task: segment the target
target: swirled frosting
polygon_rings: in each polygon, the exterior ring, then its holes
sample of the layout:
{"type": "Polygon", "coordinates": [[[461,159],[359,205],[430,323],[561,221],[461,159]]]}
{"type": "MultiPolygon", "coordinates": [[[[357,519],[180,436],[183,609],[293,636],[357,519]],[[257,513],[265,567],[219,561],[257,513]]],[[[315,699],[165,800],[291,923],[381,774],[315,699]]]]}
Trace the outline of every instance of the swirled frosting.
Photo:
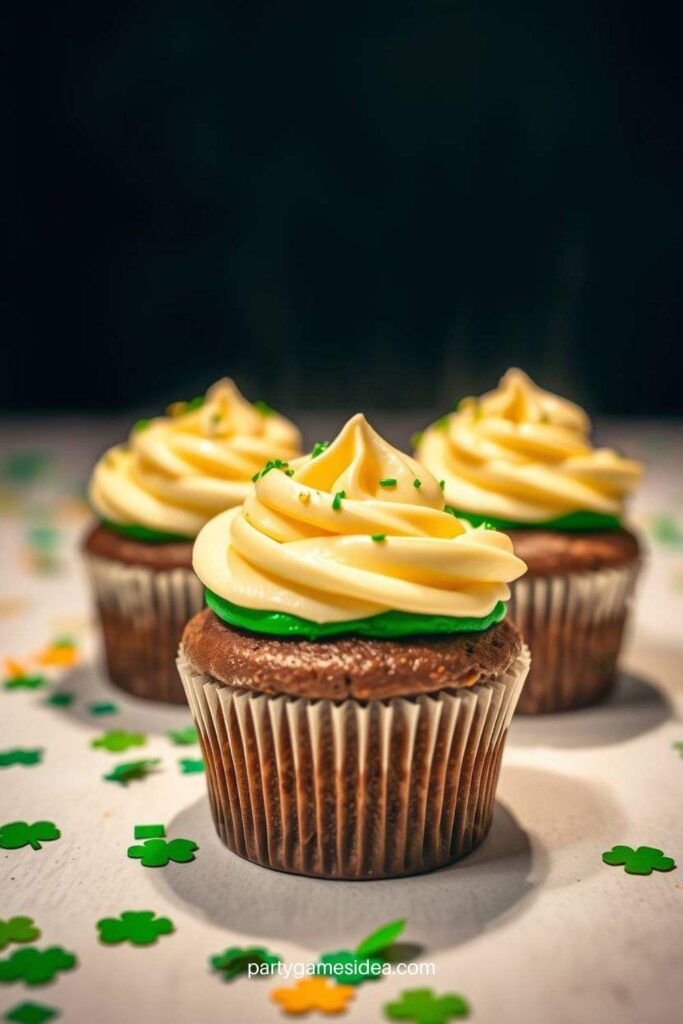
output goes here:
{"type": "Polygon", "coordinates": [[[268,408],[255,407],[244,398],[231,380],[223,379],[209,389],[204,399],[181,405],[175,414],[143,422],[134,428],[127,444],[111,448],[97,463],[90,483],[89,496],[92,507],[101,518],[119,526],[139,526],[155,531],[194,538],[207,521],[218,513],[242,503],[252,487],[252,479],[269,457],[285,460],[300,453],[300,434],[294,425],[268,408]]]}
{"type": "Polygon", "coordinates": [[[444,484],[446,502],[456,510],[512,523],[533,524],[549,522],[574,513],[585,512],[620,518],[626,494],[636,486],[642,473],[640,465],[607,448],[593,448],[590,439],[590,420],[576,404],[538,388],[522,370],[510,369],[502,378],[498,388],[478,398],[463,399],[456,411],[426,429],[417,447],[417,456],[444,484]]]}
{"type": "Polygon", "coordinates": [[[496,531],[474,528],[445,511],[444,499],[437,480],[422,466],[384,441],[359,413],[348,421],[334,442],[319,454],[300,459],[291,469],[266,468],[242,508],[221,513],[202,529],[195,543],[193,561],[196,573],[210,591],[234,605],[283,613],[317,623],[346,622],[393,611],[439,616],[484,617],[509,596],[508,583],[524,573],[524,563],[513,554],[510,538],[496,531]]]}

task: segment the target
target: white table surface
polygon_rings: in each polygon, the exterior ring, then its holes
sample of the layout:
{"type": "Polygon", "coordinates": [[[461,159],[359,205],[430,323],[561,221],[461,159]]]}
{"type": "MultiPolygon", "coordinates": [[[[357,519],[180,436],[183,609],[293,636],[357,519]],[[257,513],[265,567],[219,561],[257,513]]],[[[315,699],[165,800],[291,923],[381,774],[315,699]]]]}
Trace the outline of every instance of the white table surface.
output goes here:
{"type": "MultiPolygon", "coordinates": [[[[290,982],[268,979],[225,981],[209,972],[206,958],[232,945],[263,944],[289,961],[311,961],[321,952],[351,946],[376,926],[399,916],[407,917],[406,941],[422,944],[421,958],[436,964],[435,978],[390,978],[359,986],[347,1013],[338,1018],[312,1014],[306,1020],[382,1021],[381,1007],[402,989],[417,986],[465,994],[478,1024],[612,1024],[667,1024],[681,1019],[683,912],[683,760],[671,746],[682,739],[683,544],[651,540],[617,695],[602,707],[560,716],[512,721],[492,831],[482,847],[457,866],[417,878],[363,883],[327,882],[272,873],[231,855],[214,835],[202,775],[181,775],[177,758],[198,755],[198,747],[172,746],[166,730],[190,723],[187,709],[158,707],[129,698],[111,686],[97,665],[97,637],[76,545],[88,519],[63,497],[81,485],[94,458],[107,442],[122,435],[118,421],[73,418],[65,420],[13,421],[0,425],[3,454],[38,449],[51,456],[45,475],[30,485],[0,484],[0,656],[26,659],[60,633],[76,636],[84,658],[75,669],[55,671],[49,688],[77,694],[70,708],[45,705],[46,691],[0,691],[0,749],[44,747],[42,765],[0,769],[0,821],[50,819],[60,827],[61,839],[34,850],[0,851],[0,919],[22,914],[32,916],[43,932],[39,947],[57,944],[78,954],[79,967],[40,989],[18,984],[0,986],[0,1013],[25,999],[57,1007],[64,1022],[199,1024],[205,1021],[264,1022],[289,1020],[269,998],[270,990],[290,982]],[[165,822],[168,835],[194,839],[200,845],[195,863],[148,870],[126,856],[136,823],[165,822]],[[150,909],[173,920],[176,932],[147,948],[100,945],[94,922],[127,909],[150,909]],[[682,865],[676,870],[640,878],[602,864],[601,853],[615,844],[658,846],[682,865]],[[27,565],[26,527],[48,521],[60,530],[60,568],[41,574],[27,565]],[[126,788],[102,780],[113,764],[140,757],[161,757],[162,771],[126,788]],[[117,756],[90,748],[91,739],[110,727],[147,732],[148,745],[117,756]],[[119,715],[95,718],[86,711],[88,701],[115,700],[119,715]]],[[[603,423],[600,436],[648,462],[648,476],[634,506],[634,518],[649,539],[655,518],[665,516],[683,532],[683,457],[680,426],[651,423],[603,423]]],[[[378,417],[380,426],[400,444],[421,421],[378,417]]],[[[309,443],[333,431],[342,417],[303,418],[309,443]]]]}

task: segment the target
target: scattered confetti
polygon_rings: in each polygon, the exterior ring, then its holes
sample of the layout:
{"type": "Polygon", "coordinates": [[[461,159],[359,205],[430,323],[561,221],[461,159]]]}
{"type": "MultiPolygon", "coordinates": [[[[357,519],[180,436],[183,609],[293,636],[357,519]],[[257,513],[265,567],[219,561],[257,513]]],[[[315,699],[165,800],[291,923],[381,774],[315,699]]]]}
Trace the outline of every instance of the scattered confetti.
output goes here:
{"type": "Polygon", "coordinates": [[[156,767],[160,762],[159,758],[154,759],[144,759],[128,762],[123,762],[114,767],[111,772],[103,776],[104,780],[115,782],[127,787],[129,782],[134,781],[144,780],[148,775],[153,773],[156,767]]]}
{"type": "Polygon", "coordinates": [[[165,838],[166,834],[166,830],[164,824],[142,824],[134,826],[134,838],[137,840],[143,840],[153,838],[165,838]]]}
{"type": "Polygon", "coordinates": [[[180,769],[182,774],[191,774],[204,772],[205,768],[203,760],[201,758],[197,759],[189,758],[183,758],[179,760],[180,769]]]}
{"type": "Polygon", "coordinates": [[[672,748],[676,750],[683,759],[683,741],[677,741],[672,744],[672,748]]]}
{"type": "Polygon", "coordinates": [[[5,658],[5,664],[7,673],[10,678],[15,678],[24,676],[27,674],[25,668],[18,660],[10,658],[5,658]]]}
{"type": "Polygon", "coordinates": [[[41,821],[31,824],[22,821],[10,822],[0,826],[0,848],[7,849],[18,849],[30,845],[35,851],[42,848],[41,843],[59,839],[61,834],[58,828],[51,821],[41,821]]]}
{"type": "Polygon", "coordinates": [[[5,1019],[16,1024],[43,1024],[59,1015],[59,1011],[53,1007],[28,1001],[17,1005],[8,1011],[5,1015],[5,1019]]]}
{"type": "Polygon", "coordinates": [[[32,766],[40,763],[42,759],[42,748],[32,749],[17,748],[0,752],[0,769],[17,765],[32,766]]]}
{"type": "Polygon", "coordinates": [[[10,453],[3,462],[1,472],[2,478],[9,482],[17,484],[26,484],[34,482],[43,475],[50,462],[50,456],[46,453],[36,450],[25,450],[10,453]]]}
{"type": "Polygon", "coordinates": [[[652,536],[661,544],[666,546],[677,547],[683,546],[683,529],[673,515],[669,514],[661,514],[654,517],[651,524],[651,528],[652,536]]]}
{"type": "Polygon", "coordinates": [[[177,745],[189,745],[198,742],[198,734],[196,729],[193,725],[188,727],[176,730],[170,730],[168,733],[169,738],[177,745]]]}
{"type": "Polygon", "coordinates": [[[25,916],[18,916],[10,918],[6,921],[0,920],[0,951],[11,943],[25,943],[32,942],[39,938],[41,934],[40,930],[35,926],[32,918],[25,916]]]}
{"type": "Polygon", "coordinates": [[[41,651],[36,655],[36,659],[41,665],[67,668],[71,667],[79,661],[79,652],[74,642],[69,638],[64,637],[58,638],[41,651]]]}
{"type": "Polygon", "coordinates": [[[452,1019],[466,1017],[470,1014],[470,1007],[468,1003],[461,995],[450,993],[439,996],[435,995],[431,989],[411,989],[400,992],[400,998],[397,1002],[387,1003],[383,1008],[386,1017],[391,1020],[405,1020],[412,1021],[416,1024],[445,1024],[452,1019]]]}
{"type": "Polygon", "coordinates": [[[59,691],[52,694],[46,698],[45,703],[52,706],[59,707],[69,707],[73,702],[76,696],[72,693],[63,691],[59,691]]]}
{"type": "Polygon", "coordinates": [[[129,942],[134,945],[148,945],[154,943],[159,936],[169,934],[174,931],[174,926],[170,919],[163,917],[157,917],[154,911],[125,911],[117,918],[105,918],[98,921],[97,925],[100,941],[107,944],[116,944],[124,942],[129,942]]]}
{"type": "Polygon", "coordinates": [[[14,951],[6,960],[0,960],[0,982],[7,983],[22,981],[29,985],[40,985],[52,981],[56,974],[62,971],[70,970],[76,966],[77,960],[75,955],[58,946],[40,950],[34,947],[14,951]]]}
{"type": "Polygon", "coordinates": [[[123,752],[134,746],[142,746],[146,744],[147,738],[144,734],[128,732],[121,730],[111,730],[91,742],[92,747],[106,750],[112,753],[118,753],[123,752]]]}
{"type": "Polygon", "coordinates": [[[231,947],[218,954],[210,957],[209,961],[212,968],[223,975],[225,980],[231,980],[239,975],[247,972],[250,965],[264,965],[273,966],[279,963],[281,959],[279,956],[269,953],[264,947],[231,947]]]}
{"type": "Polygon", "coordinates": [[[628,846],[618,845],[601,855],[603,862],[612,866],[624,866],[625,873],[640,875],[650,875],[653,870],[664,872],[670,871],[676,867],[675,861],[671,857],[665,856],[661,850],[645,846],[634,849],[628,846]]]}
{"type": "Polygon", "coordinates": [[[142,846],[130,846],[127,852],[129,858],[140,859],[142,866],[149,867],[165,867],[169,862],[180,863],[187,863],[195,859],[194,853],[199,847],[193,840],[179,838],[168,841],[160,838],[153,838],[145,841],[142,846]]]}
{"type": "Polygon", "coordinates": [[[3,684],[4,688],[8,690],[23,689],[29,689],[33,690],[44,687],[46,679],[43,675],[37,674],[33,675],[23,675],[11,677],[5,680],[3,684]]]}
{"type": "Polygon", "coordinates": [[[289,988],[279,988],[272,991],[271,998],[280,1005],[285,1012],[291,1014],[301,1014],[314,1011],[330,1014],[344,1011],[347,1007],[348,1002],[354,997],[354,989],[350,986],[333,984],[323,978],[302,978],[293,986],[289,988]]]}
{"type": "Polygon", "coordinates": [[[401,934],[405,926],[405,919],[399,919],[380,927],[360,942],[354,951],[342,950],[321,955],[317,967],[317,973],[349,985],[357,985],[366,981],[379,980],[382,976],[382,967],[386,961],[387,950],[401,934]]]}
{"type": "Polygon", "coordinates": [[[115,703],[111,702],[96,702],[88,705],[88,712],[95,716],[103,716],[118,713],[119,709],[115,703]]]}

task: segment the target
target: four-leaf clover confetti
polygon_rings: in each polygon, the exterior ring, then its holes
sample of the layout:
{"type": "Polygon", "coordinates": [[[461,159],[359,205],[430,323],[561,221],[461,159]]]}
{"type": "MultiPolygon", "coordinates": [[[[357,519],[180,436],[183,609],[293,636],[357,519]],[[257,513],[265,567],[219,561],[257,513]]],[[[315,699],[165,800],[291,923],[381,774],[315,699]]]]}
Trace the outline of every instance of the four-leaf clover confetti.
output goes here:
{"type": "Polygon", "coordinates": [[[467,1017],[470,1012],[469,1004],[461,995],[450,993],[442,995],[435,995],[431,988],[403,990],[398,1001],[385,1004],[383,1008],[386,1017],[391,1020],[406,1021],[411,1021],[415,1024],[445,1024],[453,1019],[467,1017]]]}
{"type": "Polygon", "coordinates": [[[194,853],[198,849],[198,845],[192,840],[179,838],[168,841],[160,838],[153,838],[145,841],[143,845],[129,846],[127,853],[130,858],[139,859],[143,867],[165,867],[169,862],[180,863],[187,863],[195,859],[194,853]]]}
{"type": "Polygon", "coordinates": [[[250,965],[263,965],[274,966],[280,962],[280,957],[270,953],[264,947],[230,947],[219,954],[212,956],[209,961],[212,968],[216,971],[221,973],[226,980],[230,980],[239,975],[247,972],[250,965]]]}
{"type": "Polygon", "coordinates": [[[41,821],[31,824],[21,821],[17,821],[0,825],[0,848],[7,849],[18,849],[30,845],[35,851],[42,848],[41,843],[59,839],[61,834],[58,828],[51,821],[41,821]]]}
{"type": "Polygon", "coordinates": [[[168,735],[174,744],[179,745],[190,745],[196,743],[198,740],[198,734],[196,729],[193,725],[188,727],[169,731],[168,735]]]}
{"type": "Polygon", "coordinates": [[[106,780],[116,782],[126,787],[130,781],[142,780],[154,772],[156,766],[160,763],[160,759],[142,759],[129,762],[123,762],[117,765],[107,774],[102,777],[106,780]]]}
{"type": "Polygon", "coordinates": [[[117,918],[105,918],[98,921],[97,925],[100,941],[109,944],[116,944],[127,941],[135,945],[147,945],[155,942],[159,936],[169,934],[174,931],[174,926],[170,919],[165,917],[157,917],[154,911],[125,911],[117,918]]]}
{"type": "Polygon", "coordinates": [[[336,985],[323,978],[312,977],[299,980],[295,985],[289,988],[279,988],[272,991],[271,998],[280,1005],[286,1013],[295,1014],[301,1014],[313,1011],[325,1013],[338,1013],[346,1009],[348,1003],[354,996],[354,990],[351,986],[341,985],[336,985]]]}
{"type": "Polygon", "coordinates": [[[4,680],[4,688],[9,690],[24,689],[30,689],[32,690],[42,688],[46,682],[44,675],[35,674],[33,675],[20,675],[4,680]]]}
{"type": "Polygon", "coordinates": [[[180,769],[182,774],[191,774],[204,772],[205,769],[204,762],[201,758],[197,759],[191,758],[183,758],[179,760],[180,769]]]}
{"type": "Polygon", "coordinates": [[[645,846],[634,849],[628,846],[618,845],[601,855],[603,862],[612,866],[624,866],[625,873],[640,875],[649,875],[654,870],[662,872],[670,871],[676,867],[675,861],[671,857],[665,856],[662,850],[645,846]]]}
{"type": "Polygon", "coordinates": [[[59,707],[68,707],[74,702],[74,694],[66,691],[59,691],[53,693],[47,697],[45,703],[52,706],[59,707]]]}
{"type": "Polygon", "coordinates": [[[105,702],[95,702],[88,705],[88,712],[95,716],[101,716],[115,714],[119,711],[118,706],[112,702],[109,701],[105,702]]]}
{"type": "Polygon", "coordinates": [[[388,948],[401,934],[405,926],[405,919],[399,919],[380,927],[360,942],[354,951],[342,950],[321,955],[316,969],[317,973],[349,985],[357,985],[367,981],[380,979],[388,948]]]}
{"type": "Polygon", "coordinates": [[[26,1001],[10,1009],[5,1015],[5,1019],[13,1024],[43,1024],[59,1015],[59,1011],[52,1007],[42,1004],[26,1001]]]}
{"type": "Polygon", "coordinates": [[[42,758],[42,749],[30,749],[16,748],[0,752],[0,768],[10,767],[17,765],[29,766],[39,764],[42,758]]]}
{"type": "Polygon", "coordinates": [[[123,730],[110,730],[91,742],[91,747],[107,750],[108,752],[117,753],[124,752],[129,748],[135,746],[142,746],[146,744],[147,740],[146,736],[141,733],[137,733],[127,732],[123,730]]]}
{"type": "Polygon", "coordinates": [[[0,949],[4,949],[9,943],[23,943],[32,942],[39,938],[41,934],[40,930],[35,926],[32,918],[25,916],[16,916],[5,921],[0,919],[0,949]]]}
{"type": "Polygon", "coordinates": [[[34,947],[15,951],[6,959],[0,961],[0,982],[7,983],[22,981],[29,985],[37,985],[44,984],[52,980],[59,972],[72,969],[78,963],[75,955],[58,946],[40,950],[34,947]]]}

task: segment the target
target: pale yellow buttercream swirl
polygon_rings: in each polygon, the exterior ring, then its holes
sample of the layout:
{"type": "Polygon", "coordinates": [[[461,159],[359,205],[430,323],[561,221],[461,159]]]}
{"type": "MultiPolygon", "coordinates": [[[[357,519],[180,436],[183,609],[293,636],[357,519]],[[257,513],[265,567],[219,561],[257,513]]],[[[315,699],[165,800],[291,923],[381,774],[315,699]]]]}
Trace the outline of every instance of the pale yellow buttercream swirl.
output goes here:
{"type": "Polygon", "coordinates": [[[509,537],[497,531],[473,528],[444,511],[444,500],[438,482],[425,468],[384,441],[359,413],[348,421],[334,442],[319,455],[298,460],[293,475],[274,467],[262,475],[243,507],[217,516],[202,529],[195,543],[193,561],[196,574],[210,590],[233,603],[247,608],[283,612],[320,623],[348,621],[392,610],[432,615],[484,617],[509,596],[508,583],[524,573],[524,563],[514,555],[509,537]]]}
{"type": "Polygon", "coordinates": [[[272,410],[255,407],[244,398],[231,380],[223,379],[208,390],[203,404],[192,411],[156,418],[141,429],[132,429],[128,444],[111,448],[97,463],[90,483],[89,496],[92,506],[98,515],[117,524],[142,526],[161,532],[195,537],[203,525],[217,513],[242,503],[253,486],[251,479],[269,457],[287,460],[300,452],[300,434],[294,425],[272,410]]]}
{"type": "Polygon", "coordinates": [[[606,448],[593,448],[590,439],[590,421],[578,405],[538,388],[522,370],[510,369],[501,380],[498,388],[477,399],[464,399],[456,411],[426,429],[418,445],[416,455],[445,485],[446,503],[461,511],[522,523],[538,523],[583,510],[620,517],[626,494],[636,486],[642,473],[640,464],[606,448]]]}

